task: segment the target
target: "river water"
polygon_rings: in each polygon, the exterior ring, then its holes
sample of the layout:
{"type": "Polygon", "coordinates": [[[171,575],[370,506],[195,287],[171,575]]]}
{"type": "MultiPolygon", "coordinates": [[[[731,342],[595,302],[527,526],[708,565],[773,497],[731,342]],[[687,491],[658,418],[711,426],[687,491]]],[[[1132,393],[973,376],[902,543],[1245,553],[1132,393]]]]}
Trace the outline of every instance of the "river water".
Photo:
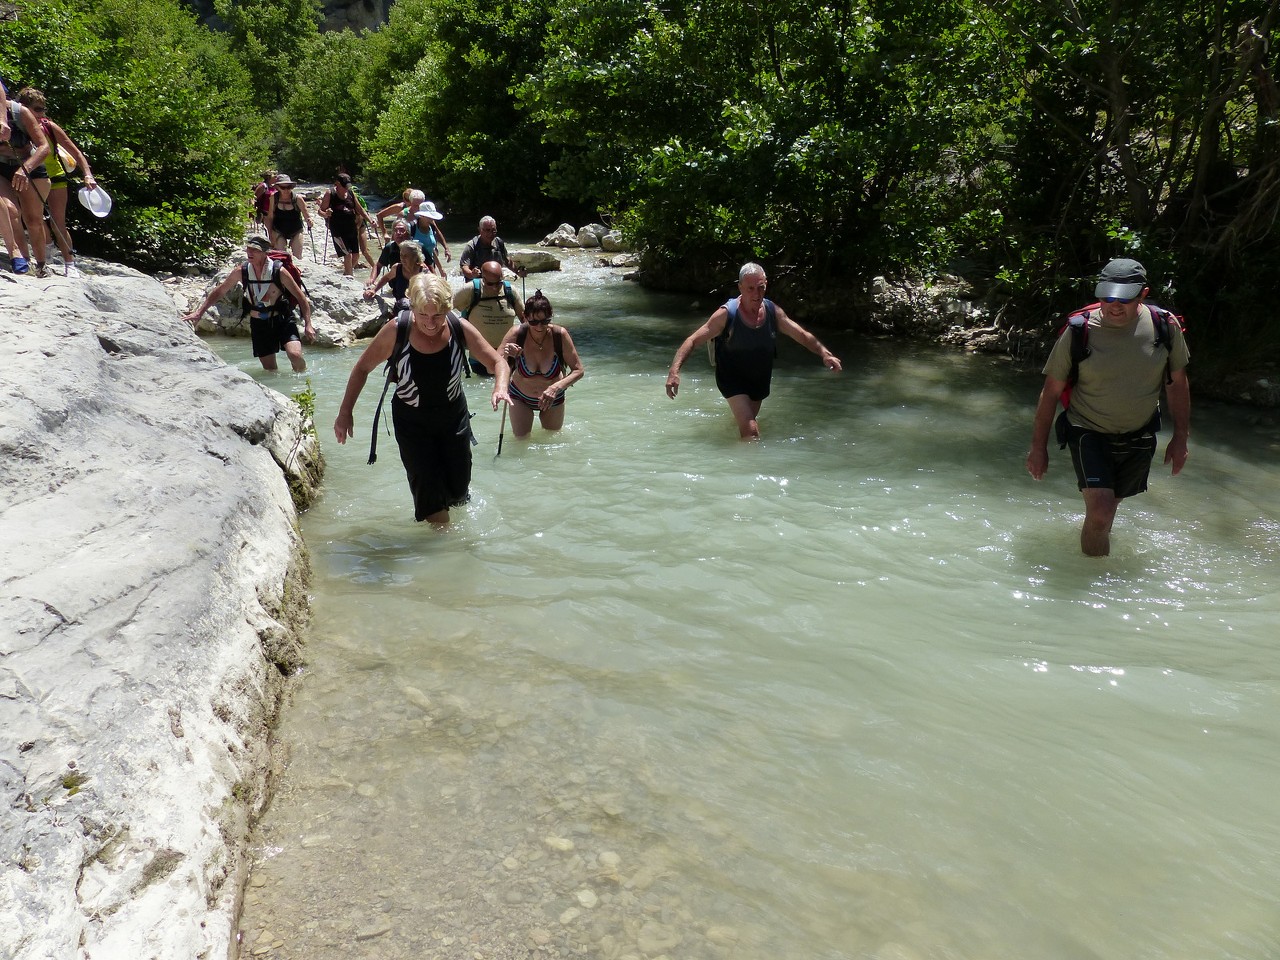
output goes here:
{"type": "MultiPolygon", "coordinates": [[[[355,445],[335,446],[330,427],[355,351],[307,351],[328,464],[323,497],[301,520],[315,571],[309,662],[279,729],[292,758],[260,831],[241,929],[243,955],[313,960],[548,957],[792,960],[1274,958],[1280,954],[1280,678],[1277,667],[1280,430],[1246,410],[1195,403],[1191,459],[1180,478],[1156,469],[1151,491],[1122,505],[1110,559],[1085,559],[1077,551],[1081,504],[1066,455],[1052,449],[1050,475],[1038,485],[1022,469],[1039,377],[990,358],[823,333],[846,365],[838,376],[785,340],[757,444],[741,444],[703,356],[691,358],[677,402],[663,395],[672,351],[713,305],[647,293],[584,261],[538,279],[574,336],[588,373],[569,393],[565,430],[497,447],[499,423],[480,380],[467,381],[477,439],[472,501],[444,532],[416,524],[393,439],[382,437],[378,464],[365,465],[374,386],[360,399],[355,445]]],[[[241,341],[216,345],[230,361],[287,394],[304,379],[258,371],[241,341]]]]}

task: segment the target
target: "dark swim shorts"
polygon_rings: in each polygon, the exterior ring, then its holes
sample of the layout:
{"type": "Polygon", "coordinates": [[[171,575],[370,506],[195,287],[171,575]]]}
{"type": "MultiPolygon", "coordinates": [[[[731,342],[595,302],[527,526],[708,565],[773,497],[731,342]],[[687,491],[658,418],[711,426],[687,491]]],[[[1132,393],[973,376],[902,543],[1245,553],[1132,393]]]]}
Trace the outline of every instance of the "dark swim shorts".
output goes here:
{"type": "Polygon", "coordinates": [[[753,370],[731,369],[729,364],[721,362],[716,367],[715,376],[717,388],[725,399],[739,395],[747,395],[753,402],[760,402],[769,396],[771,385],[771,368],[753,370]]]}
{"type": "Polygon", "coordinates": [[[275,354],[285,349],[288,343],[302,340],[292,311],[282,315],[274,313],[263,319],[251,317],[250,326],[253,356],[258,357],[275,354]]]}
{"type": "Polygon", "coordinates": [[[1150,468],[1157,446],[1155,432],[1159,427],[1158,411],[1152,422],[1140,430],[1125,434],[1104,434],[1070,425],[1066,437],[1076,474],[1079,489],[1094,488],[1111,489],[1119,500],[1146,491],[1150,468]]]}

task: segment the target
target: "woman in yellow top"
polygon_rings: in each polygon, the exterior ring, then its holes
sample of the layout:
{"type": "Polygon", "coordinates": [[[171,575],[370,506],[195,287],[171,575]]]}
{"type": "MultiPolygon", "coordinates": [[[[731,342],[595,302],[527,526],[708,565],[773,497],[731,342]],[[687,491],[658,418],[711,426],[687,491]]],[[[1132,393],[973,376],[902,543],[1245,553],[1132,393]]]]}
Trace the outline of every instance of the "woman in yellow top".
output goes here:
{"type": "MultiPolygon", "coordinates": [[[[19,92],[17,99],[35,114],[50,143],[51,149],[44,162],[48,177],[48,193],[43,199],[47,205],[53,226],[54,240],[62,254],[65,277],[78,277],[79,272],[74,262],[74,249],[66,224],[69,191],[67,174],[79,168],[85,186],[91,189],[96,188],[96,181],[85,155],[60,125],[48,118],[46,97],[39,89],[28,87],[19,92]]],[[[45,186],[37,182],[38,187],[45,186]]]]}

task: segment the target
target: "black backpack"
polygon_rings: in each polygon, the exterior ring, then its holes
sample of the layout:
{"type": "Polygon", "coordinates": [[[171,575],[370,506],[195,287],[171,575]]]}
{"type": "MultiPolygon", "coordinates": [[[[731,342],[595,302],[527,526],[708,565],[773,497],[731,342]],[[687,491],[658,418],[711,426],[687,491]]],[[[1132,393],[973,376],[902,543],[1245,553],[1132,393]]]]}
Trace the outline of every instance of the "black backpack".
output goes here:
{"type": "MultiPolygon", "coordinates": [[[[371,443],[368,464],[376,464],[377,431],[385,398],[391,385],[396,379],[396,362],[407,346],[412,319],[410,310],[404,310],[396,318],[396,340],[393,349],[384,366],[385,383],[375,413],[371,435],[371,443]]],[[[447,321],[450,327],[451,337],[459,346],[466,341],[459,321],[449,314],[447,321]]],[[[470,365],[464,362],[462,368],[467,378],[471,377],[470,365]]]]}

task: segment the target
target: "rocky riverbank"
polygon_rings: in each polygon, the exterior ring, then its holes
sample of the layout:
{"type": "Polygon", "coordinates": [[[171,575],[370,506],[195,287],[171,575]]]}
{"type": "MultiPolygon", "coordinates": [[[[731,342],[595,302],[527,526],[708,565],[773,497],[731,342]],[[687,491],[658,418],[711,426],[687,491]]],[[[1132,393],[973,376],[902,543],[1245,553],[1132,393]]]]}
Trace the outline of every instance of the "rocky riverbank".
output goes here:
{"type": "Polygon", "coordinates": [[[0,374],[5,400],[0,422],[0,480],[5,490],[0,518],[5,590],[0,602],[0,786],[0,955],[15,960],[227,957],[234,954],[233,933],[246,871],[244,840],[267,797],[274,722],[289,678],[301,664],[308,564],[295,513],[312,496],[322,468],[318,445],[298,405],[223,364],[180,320],[172,298],[157,281],[121,267],[87,260],[82,280],[0,276],[0,341],[6,361],[0,374]]]}

